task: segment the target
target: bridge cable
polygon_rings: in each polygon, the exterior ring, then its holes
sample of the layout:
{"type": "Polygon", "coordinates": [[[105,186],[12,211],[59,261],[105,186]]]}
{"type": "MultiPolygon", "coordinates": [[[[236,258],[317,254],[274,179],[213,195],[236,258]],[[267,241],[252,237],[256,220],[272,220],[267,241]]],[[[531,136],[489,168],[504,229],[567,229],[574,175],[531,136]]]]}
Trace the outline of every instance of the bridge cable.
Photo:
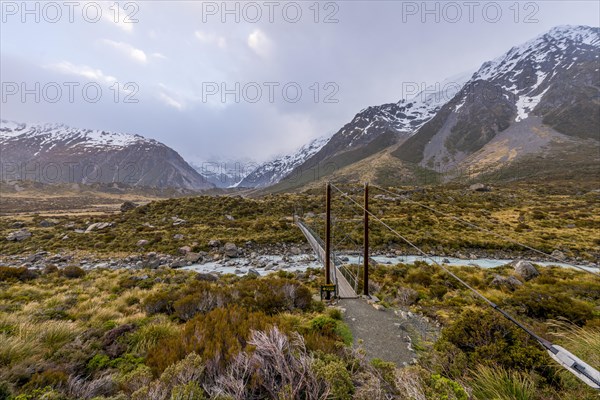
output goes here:
{"type": "Polygon", "coordinates": [[[553,344],[547,340],[539,336],[526,327],[505,311],[478,291],[472,287],[459,277],[422,250],[386,223],[364,207],[336,186],[330,183],[331,186],[351,201],[358,207],[370,215],[375,220],[380,223],[393,233],[412,247],[424,257],[431,261],[459,282],[478,296],[482,300],[503,316],[537,341],[540,345],[546,349],[550,356],[589,386],[600,390],[600,373],[596,370],[566,350],[559,346],[553,344]]]}
{"type": "MultiPolygon", "coordinates": [[[[340,258],[340,271],[347,271],[350,276],[354,282],[354,287],[355,293],[358,289],[360,270],[361,256],[359,250],[362,246],[355,241],[348,233],[345,233],[343,229],[341,229],[344,235],[344,237],[334,246],[337,247],[343,243],[345,239],[347,239],[354,244],[356,250],[359,254],[357,268],[355,274],[340,258]]],[[[353,205],[346,200],[348,199],[341,197],[340,199],[345,207],[354,213],[355,218],[356,216],[355,224],[360,223],[362,224],[362,216],[358,213],[353,205]]],[[[354,226],[353,230],[357,228],[354,226]]]]}
{"type": "Polygon", "coordinates": [[[553,259],[559,262],[577,269],[600,277],[600,274],[577,265],[566,262],[557,257],[522,243],[518,242],[518,241],[507,236],[502,235],[483,227],[477,225],[466,220],[435,209],[432,207],[413,200],[404,195],[387,190],[376,185],[371,184],[371,186],[394,196],[398,196],[410,203],[420,206],[433,212],[455,220],[476,229],[490,234],[502,239],[518,245],[529,250],[553,259]]]}

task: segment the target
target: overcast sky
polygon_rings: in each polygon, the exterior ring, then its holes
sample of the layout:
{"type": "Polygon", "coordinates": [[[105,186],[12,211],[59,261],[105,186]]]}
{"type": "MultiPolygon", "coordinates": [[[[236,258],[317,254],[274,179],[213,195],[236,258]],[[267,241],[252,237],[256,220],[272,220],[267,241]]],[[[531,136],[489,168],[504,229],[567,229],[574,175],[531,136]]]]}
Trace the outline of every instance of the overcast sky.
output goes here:
{"type": "Polygon", "coordinates": [[[33,122],[63,122],[73,126],[135,133],[161,141],[177,150],[187,161],[246,159],[262,161],[293,150],[314,138],[332,134],[364,107],[391,102],[412,95],[415,85],[432,85],[456,74],[475,71],[483,63],[559,24],[599,26],[600,7],[598,1],[472,2],[343,1],[253,2],[150,1],[118,2],[60,2],[34,2],[2,1],[1,45],[2,119],[33,122]]]}

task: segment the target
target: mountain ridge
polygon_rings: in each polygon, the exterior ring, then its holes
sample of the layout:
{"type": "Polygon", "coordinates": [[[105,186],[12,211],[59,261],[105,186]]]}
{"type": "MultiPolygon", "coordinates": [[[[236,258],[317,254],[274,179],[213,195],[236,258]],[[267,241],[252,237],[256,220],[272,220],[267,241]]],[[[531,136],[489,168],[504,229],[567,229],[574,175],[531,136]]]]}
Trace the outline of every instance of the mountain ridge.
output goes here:
{"type": "Polygon", "coordinates": [[[123,183],[133,186],[139,186],[163,188],[169,187],[196,190],[212,189],[213,185],[209,183],[199,174],[174,150],[160,142],[137,135],[99,130],[75,128],[61,123],[21,123],[1,119],[0,124],[0,149],[3,159],[0,177],[4,180],[30,180],[53,183],[123,183]]]}

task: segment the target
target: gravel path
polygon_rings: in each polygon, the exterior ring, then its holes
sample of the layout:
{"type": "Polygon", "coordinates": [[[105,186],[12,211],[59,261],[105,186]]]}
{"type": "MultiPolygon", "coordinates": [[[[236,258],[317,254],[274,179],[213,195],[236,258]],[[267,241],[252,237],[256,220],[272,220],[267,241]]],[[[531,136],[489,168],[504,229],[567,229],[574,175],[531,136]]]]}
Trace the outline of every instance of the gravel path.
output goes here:
{"type": "Polygon", "coordinates": [[[378,358],[396,363],[399,367],[416,362],[417,355],[412,346],[413,341],[430,340],[435,334],[435,327],[418,316],[404,312],[390,309],[376,309],[364,299],[341,299],[338,304],[344,310],[344,319],[353,333],[355,347],[361,338],[368,359],[378,358]]]}

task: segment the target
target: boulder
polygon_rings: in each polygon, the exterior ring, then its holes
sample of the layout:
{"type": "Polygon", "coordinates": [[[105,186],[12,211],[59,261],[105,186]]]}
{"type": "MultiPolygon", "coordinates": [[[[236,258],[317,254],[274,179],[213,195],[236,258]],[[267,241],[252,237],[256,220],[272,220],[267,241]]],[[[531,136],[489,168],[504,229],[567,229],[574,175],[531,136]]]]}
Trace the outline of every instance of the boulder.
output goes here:
{"type": "Polygon", "coordinates": [[[482,192],[487,192],[491,191],[491,189],[488,185],[481,183],[477,183],[470,186],[469,185],[469,190],[473,191],[482,192]]]}
{"type": "Polygon", "coordinates": [[[224,253],[227,257],[231,257],[232,258],[237,257],[238,253],[238,249],[236,245],[233,243],[231,243],[229,242],[225,244],[224,249],[224,253]]]}
{"type": "Polygon", "coordinates": [[[513,276],[505,277],[499,275],[495,275],[494,278],[491,283],[491,286],[500,287],[505,287],[511,290],[515,290],[518,287],[523,285],[523,283],[513,276]]]}
{"type": "Polygon", "coordinates": [[[136,244],[137,247],[143,247],[145,246],[150,242],[147,240],[142,239],[143,240],[138,240],[136,244]]]}
{"type": "Polygon", "coordinates": [[[184,239],[184,235],[182,234],[175,234],[174,236],[173,234],[173,239],[176,240],[182,240],[184,239]]]}
{"type": "Polygon", "coordinates": [[[236,219],[231,215],[225,215],[225,218],[230,221],[234,221],[236,219]]]}
{"type": "Polygon", "coordinates": [[[5,238],[9,241],[21,241],[31,237],[32,233],[25,229],[20,229],[20,230],[9,233],[5,238]]]}
{"type": "Polygon", "coordinates": [[[565,260],[566,257],[562,251],[555,249],[551,254],[551,256],[556,258],[560,260],[565,260]]]}
{"type": "Polygon", "coordinates": [[[186,220],[180,218],[176,216],[171,217],[171,219],[173,222],[172,226],[178,226],[186,223],[186,220]]]}
{"type": "Polygon", "coordinates": [[[40,227],[45,227],[43,228],[52,227],[56,225],[57,225],[57,221],[53,220],[42,220],[39,224],[40,227]]]}
{"type": "Polygon", "coordinates": [[[515,272],[526,281],[528,281],[540,275],[537,270],[529,261],[519,260],[512,263],[514,267],[515,272]]]}
{"type": "Polygon", "coordinates": [[[128,211],[132,210],[138,207],[139,206],[135,203],[130,201],[125,201],[120,207],[120,211],[124,213],[128,211]]]}
{"type": "Polygon", "coordinates": [[[160,259],[151,259],[153,260],[149,260],[146,264],[145,267],[151,269],[157,269],[161,264],[161,263],[160,259]]]}
{"type": "Polygon", "coordinates": [[[250,268],[247,273],[247,275],[252,276],[260,276],[260,273],[256,270],[252,268],[250,268]]]}
{"type": "Polygon", "coordinates": [[[20,229],[25,227],[25,223],[18,221],[10,225],[11,228],[16,229],[20,229]]]}
{"type": "Polygon", "coordinates": [[[102,230],[112,226],[113,225],[112,223],[104,222],[100,222],[96,223],[89,225],[85,231],[85,233],[89,233],[93,231],[102,230]]]}
{"type": "Polygon", "coordinates": [[[184,246],[179,248],[179,253],[184,255],[192,251],[190,246],[184,246]]]}
{"type": "Polygon", "coordinates": [[[300,255],[301,253],[301,252],[300,248],[299,248],[295,246],[294,246],[290,248],[290,253],[293,255],[300,255]]]}
{"type": "Polygon", "coordinates": [[[181,268],[185,266],[186,266],[186,262],[183,260],[175,260],[170,264],[170,268],[177,269],[177,268],[181,268]]]}
{"type": "Polygon", "coordinates": [[[193,263],[197,263],[202,257],[200,253],[190,252],[188,252],[185,256],[185,260],[193,263]]]}
{"type": "Polygon", "coordinates": [[[221,246],[221,242],[218,240],[210,240],[208,243],[209,247],[219,247],[221,246]]]}

